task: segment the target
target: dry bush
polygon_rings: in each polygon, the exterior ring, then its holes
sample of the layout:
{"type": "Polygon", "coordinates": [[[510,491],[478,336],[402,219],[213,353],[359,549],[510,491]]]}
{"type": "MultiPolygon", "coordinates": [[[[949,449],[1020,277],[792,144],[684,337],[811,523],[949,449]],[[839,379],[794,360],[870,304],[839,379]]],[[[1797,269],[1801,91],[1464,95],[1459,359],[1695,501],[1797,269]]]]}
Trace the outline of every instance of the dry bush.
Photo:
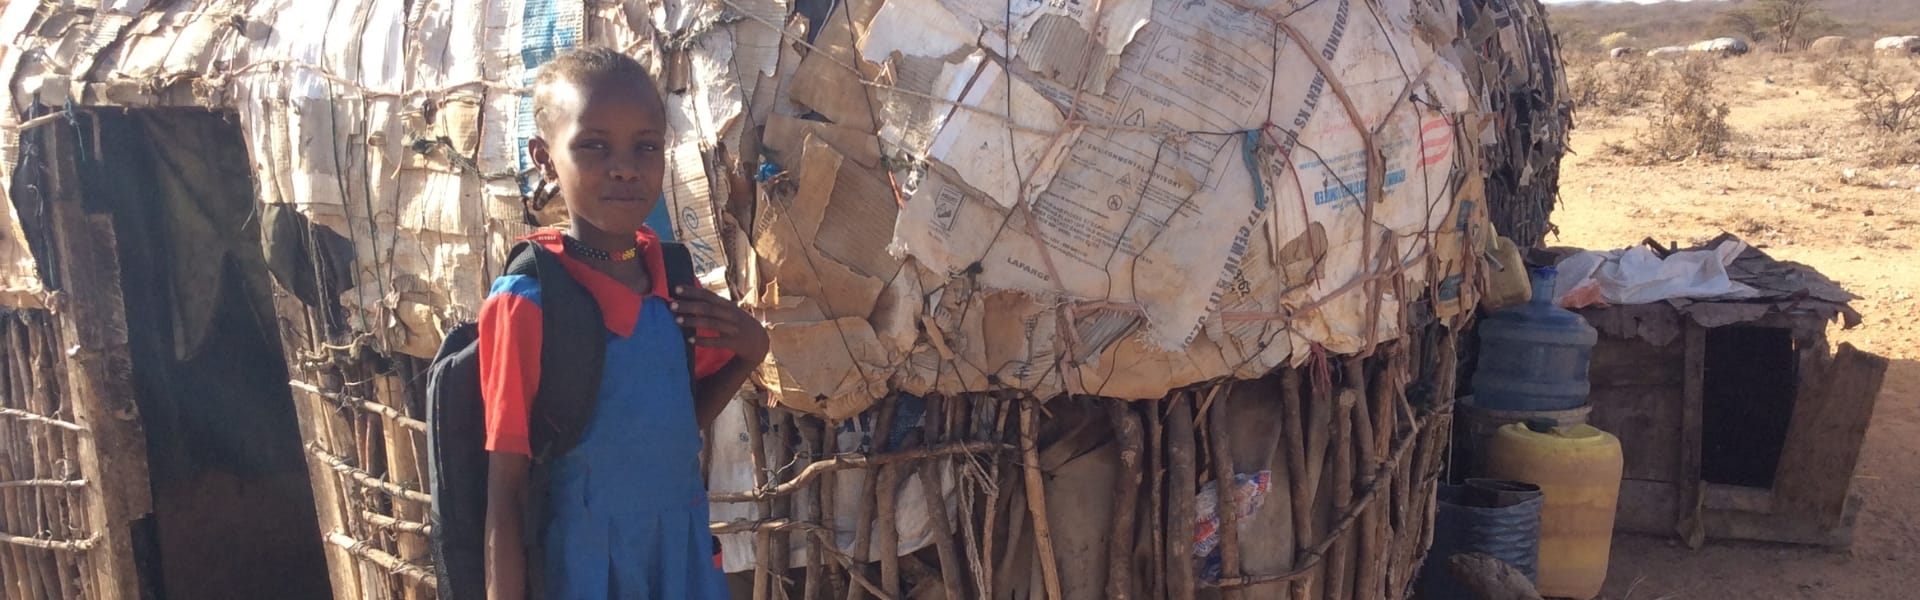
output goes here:
{"type": "Polygon", "coordinates": [[[1843,93],[1856,100],[1855,110],[1866,125],[1893,136],[1900,136],[1920,129],[1920,62],[1869,57],[1864,60],[1846,61],[1836,68],[1837,84],[1843,93]]]}
{"type": "Polygon", "coordinates": [[[1672,63],[1661,68],[1655,101],[1650,112],[1648,126],[1639,133],[1637,151],[1643,158],[1674,161],[1699,156],[1721,156],[1726,150],[1733,136],[1726,119],[1731,109],[1714,96],[1719,75],[1717,66],[1713,60],[1696,58],[1672,63]]]}
{"type": "Polygon", "coordinates": [[[1604,58],[1599,58],[1590,53],[1574,53],[1570,52],[1563,55],[1565,72],[1567,80],[1570,100],[1577,109],[1593,108],[1597,106],[1600,93],[1599,79],[1597,73],[1600,64],[1606,62],[1604,58]]]}
{"type": "Polygon", "coordinates": [[[1653,87],[1659,76],[1659,69],[1655,61],[1639,57],[1628,57],[1620,60],[1583,60],[1571,62],[1568,66],[1568,84],[1574,104],[1577,108],[1594,110],[1602,114],[1611,115],[1644,105],[1646,91],[1653,87]]]}
{"type": "Polygon", "coordinates": [[[1809,81],[1818,86],[1832,91],[1845,93],[1845,86],[1839,74],[1845,71],[1848,65],[1860,58],[1849,53],[1822,56],[1817,62],[1818,67],[1810,74],[1809,81]]]}
{"type": "Polygon", "coordinates": [[[1567,70],[1567,87],[1571,90],[1574,106],[1613,116],[1648,104],[1644,94],[1658,82],[1661,70],[1655,61],[1634,56],[1620,60],[1600,60],[1596,62],[1572,63],[1567,70]]]}

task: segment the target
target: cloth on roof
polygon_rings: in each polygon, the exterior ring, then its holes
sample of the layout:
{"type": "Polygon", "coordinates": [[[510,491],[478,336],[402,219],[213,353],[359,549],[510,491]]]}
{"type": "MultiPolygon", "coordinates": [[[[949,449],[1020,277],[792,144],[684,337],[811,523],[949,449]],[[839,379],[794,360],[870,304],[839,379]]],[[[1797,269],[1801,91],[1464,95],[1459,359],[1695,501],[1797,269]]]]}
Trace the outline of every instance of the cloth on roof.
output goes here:
{"type": "MultiPolygon", "coordinates": [[[[1639,338],[1660,346],[1679,338],[1683,318],[1708,328],[1755,322],[1774,315],[1813,315],[1826,322],[1839,322],[1844,329],[1858,326],[1863,318],[1849,303],[1859,298],[1811,266],[1795,262],[1778,260],[1731,234],[1724,234],[1698,247],[1675,251],[1644,245],[1645,251],[1672,256],[1682,252],[1709,252],[1728,257],[1723,265],[1726,280],[1747,290],[1736,297],[1700,298],[1676,297],[1635,304],[1594,305],[1579,310],[1598,330],[1610,336],[1639,338]]],[[[1578,249],[1561,249],[1556,252],[1565,256],[1578,256],[1578,249]]]]}

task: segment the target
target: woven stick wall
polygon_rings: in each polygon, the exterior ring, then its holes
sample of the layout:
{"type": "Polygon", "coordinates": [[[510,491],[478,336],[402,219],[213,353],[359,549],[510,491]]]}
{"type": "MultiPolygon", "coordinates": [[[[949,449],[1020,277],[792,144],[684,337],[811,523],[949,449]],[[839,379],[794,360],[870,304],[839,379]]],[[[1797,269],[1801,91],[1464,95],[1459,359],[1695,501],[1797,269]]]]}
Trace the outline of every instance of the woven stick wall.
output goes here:
{"type": "MultiPolygon", "coordinates": [[[[712,494],[715,504],[754,504],[761,518],[715,521],[711,530],[724,538],[751,536],[755,563],[740,585],[753,587],[752,598],[1088,598],[1101,597],[1190,598],[1218,591],[1228,597],[1399,598],[1412,582],[1432,532],[1433,493],[1450,429],[1454,335],[1431,324],[1364,357],[1322,357],[1256,381],[1224,382],[1182,389],[1155,403],[1069,396],[1046,402],[1016,392],[928,398],[909,431],[892,431],[903,397],[890,397],[872,408],[874,445],[865,452],[840,452],[830,434],[845,425],[781,409],[760,409],[747,393],[728,416],[766,425],[747,428],[756,483],[752,489],[712,494]],[[1117,454],[1111,487],[1094,490],[1102,505],[1061,504],[1063,493],[1084,499],[1090,490],[1053,482],[1054,451],[1117,454]],[[1218,563],[1212,573],[1195,559],[1197,514],[1216,515],[1218,563]],[[931,544],[900,555],[879,550],[900,545],[902,513],[928,517],[931,544]],[[1218,495],[1221,480],[1252,487],[1271,510],[1253,510],[1242,493],[1218,495]],[[1263,417],[1274,426],[1257,436],[1235,435],[1233,424],[1263,417]],[[1099,528],[1058,524],[1063,515],[1102,514],[1099,528]],[[1249,536],[1285,536],[1283,556],[1268,539],[1249,552],[1249,536]],[[1210,514],[1195,505],[1210,487],[1221,500],[1210,514]],[[854,476],[862,481],[850,499],[836,479],[854,476]],[[857,522],[850,539],[834,524],[857,522]],[[1092,434],[1091,449],[1069,450],[1092,434]],[[902,498],[930,504],[903,507],[902,498]]],[[[348,348],[331,359],[306,363],[329,387],[296,383],[304,424],[317,434],[308,451],[331,475],[316,478],[328,543],[354,566],[336,597],[432,598],[421,468],[423,425],[406,414],[418,397],[410,367],[378,374],[371,359],[357,364],[348,348]]]]}
{"type": "MultiPolygon", "coordinates": [[[[359,344],[333,345],[312,342],[317,339],[309,325],[322,326],[319,321],[295,322],[283,318],[282,336],[289,350],[295,404],[304,434],[321,533],[329,551],[329,571],[336,598],[375,598],[414,599],[435,597],[430,558],[428,516],[431,502],[426,483],[427,438],[424,417],[421,360],[409,357],[381,357],[359,344]]],[[[281,307],[282,314],[305,315],[309,312],[297,304],[281,307]]]]}
{"type": "Polygon", "coordinates": [[[766,416],[770,434],[750,436],[759,485],[748,491],[713,495],[715,503],[757,503],[765,518],[715,522],[715,534],[751,534],[757,556],[750,578],[753,598],[1191,598],[1220,593],[1231,598],[1404,598],[1432,535],[1433,493],[1451,421],[1453,335],[1431,326],[1366,357],[1326,357],[1257,381],[1210,384],[1183,389],[1156,403],[1069,397],[1046,402],[1017,394],[925,399],[925,415],[906,436],[890,430],[903,397],[880,402],[873,440],[900,440],[863,455],[843,455],[830,446],[837,424],[776,409],[766,416]],[[1116,454],[1110,489],[1079,490],[1049,454],[1077,444],[1075,431],[1100,431],[1102,440],[1077,452],[1116,454]],[[899,542],[903,497],[927,502],[931,544],[901,557],[883,551],[873,565],[861,557],[899,542]],[[860,474],[853,538],[834,540],[836,518],[821,507],[848,507],[833,479],[860,474]],[[1218,565],[1196,564],[1196,534],[1211,527],[1195,515],[1217,515],[1218,565]],[[1235,438],[1232,424],[1266,415],[1275,427],[1249,439],[1235,438]],[[1097,497],[1100,505],[1060,504],[1062,491],[1076,498],[1097,497]],[[1208,494],[1230,480],[1252,494],[1208,494]],[[1243,506],[1251,495],[1272,509],[1243,506]],[[804,547],[804,560],[782,553],[804,547]],[[934,489],[951,481],[951,494],[934,489]]]}
{"type": "Polygon", "coordinates": [[[91,552],[100,540],[97,524],[91,522],[84,503],[99,500],[89,495],[89,476],[97,482],[99,475],[83,467],[80,444],[87,429],[78,423],[63,387],[59,334],[51,315],[43,310],[0,312],[0,564],[7,576],[0,578],[0,590],[9,598],[101,598],[91,552]]]}

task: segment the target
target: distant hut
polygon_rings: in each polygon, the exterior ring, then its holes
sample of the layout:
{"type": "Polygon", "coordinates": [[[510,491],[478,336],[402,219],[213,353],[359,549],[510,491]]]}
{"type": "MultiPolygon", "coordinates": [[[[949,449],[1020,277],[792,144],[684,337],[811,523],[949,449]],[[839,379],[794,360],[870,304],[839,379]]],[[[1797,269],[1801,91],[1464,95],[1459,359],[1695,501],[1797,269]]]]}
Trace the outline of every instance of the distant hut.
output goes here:
{"type": "Polygon", "coordinates": [[[1686,48],[1688,52],[1708,54],[1719,57],[1728,57],[1744,55],[1750,51],[1750,47],[1747,42],[1738,38],[1724,37],[1694,43],[1686,48]]]}
{"type": "Polygon", "coordinates": [[[1809,47],[1810,52],[1818,54],[1836,54],[1851,51],[1855,48],[1854,42],[1850,39],[1843,36],[1826,36],[1814,40],[1809,47]]]}
{"type": "Polygon", "coordinates": [[[1688,48],[1683,46],[1667,46],[1653,49],[1647,52],[1647,56],[1651,58],[1666,59],[1673,59],[1685,56],[1688,52],[1688,48]]]}
{"type": "Polygon", "coordinates": [[[1874,45],[1875,51],[1883,54],[1900,55],[1920,54],[1920,36],[1891,36],[1878,39],[1874,45]]]}

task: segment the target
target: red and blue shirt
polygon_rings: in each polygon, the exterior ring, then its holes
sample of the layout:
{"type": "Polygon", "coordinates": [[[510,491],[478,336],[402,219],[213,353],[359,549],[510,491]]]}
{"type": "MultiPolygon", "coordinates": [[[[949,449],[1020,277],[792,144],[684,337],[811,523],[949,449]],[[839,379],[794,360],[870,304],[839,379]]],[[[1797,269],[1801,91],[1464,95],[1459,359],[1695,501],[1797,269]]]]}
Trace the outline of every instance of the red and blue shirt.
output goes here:
{"type": "MultiPolygon", "coordinates": [[[[529,276],[509,275],[496,279],[481,309],[479,320],[479,354],[482,396],[485,406],[486,448],[490,451],[530,455],[528,409],[538,389],[543,331],[539,282],[529,276]]],[[[540,244],[558,256],[571,277],[583,285],[598,302],[608,332],[623,339],[634,334],[645,298],[617,280],[566,254],[560,230],[543,230],[523,238],[540,244]]],[[[671,302],[663,255],[657,234],[644,227],[636,233],[636,240],[652,282],[650,295],[671,302]]],[[[695,379],[715,373],[734,357],[730,351],[696,346],[694,360],[695,379]]]]}

